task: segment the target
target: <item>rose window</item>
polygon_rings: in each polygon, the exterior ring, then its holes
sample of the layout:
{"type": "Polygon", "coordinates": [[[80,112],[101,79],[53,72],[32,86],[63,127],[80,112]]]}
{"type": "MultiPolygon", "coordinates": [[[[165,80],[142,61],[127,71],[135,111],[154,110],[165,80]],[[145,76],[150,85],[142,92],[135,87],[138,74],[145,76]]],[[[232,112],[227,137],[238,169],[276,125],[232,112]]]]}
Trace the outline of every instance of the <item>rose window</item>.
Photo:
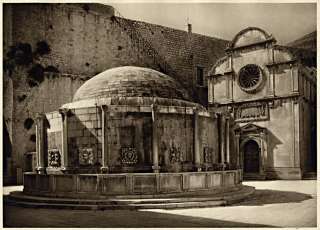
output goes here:
{"type": "Polygon", "coordinates": [[[241,88],[245,91],[253,91],[257,89],[260,86],[262,82],[262,74],[260,68],[256,65],[250,64],[248,65],[247,65],[242,68],[241,69],[239,73],[238,82],[241,88]]]}

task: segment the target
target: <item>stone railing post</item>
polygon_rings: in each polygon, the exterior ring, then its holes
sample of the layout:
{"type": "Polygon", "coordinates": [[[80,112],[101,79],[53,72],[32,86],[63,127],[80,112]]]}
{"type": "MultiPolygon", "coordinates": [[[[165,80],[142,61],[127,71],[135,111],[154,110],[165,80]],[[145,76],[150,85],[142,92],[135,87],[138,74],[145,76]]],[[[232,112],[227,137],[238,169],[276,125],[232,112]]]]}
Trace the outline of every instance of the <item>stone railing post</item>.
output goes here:
{"type": "Polygon", "coordinates": [[[158,146],[158,142],[157,121],[157,106],[153,104],[151,105],[152,119],[152,157],[153,164],[152,168],[154,173],[159,173],[160,169],[159,164],[159,159],[158,146]]]}
{"type": "Polygon", "coordinates": [[[36,170],[38,174],[45,174],[46,172],[46,155],[48,151],[47,152],[46,139],[46,133],[45,120],[46,118],[44,114],[40,113],[39,112],[36,116],[36,151],[37,163],[36,170]]]}
{"type": "Polygon", "coordinates": [[[101,113],[102,129],[102,165],[101,169],[102,173],[108,173],[109,171],[108,161],[109,157],[108,138],[108,130],[107,132],[108,127],[108,123],[109,115],[108,106],[104,105],[101,107],[102,115],[101,113]]]}

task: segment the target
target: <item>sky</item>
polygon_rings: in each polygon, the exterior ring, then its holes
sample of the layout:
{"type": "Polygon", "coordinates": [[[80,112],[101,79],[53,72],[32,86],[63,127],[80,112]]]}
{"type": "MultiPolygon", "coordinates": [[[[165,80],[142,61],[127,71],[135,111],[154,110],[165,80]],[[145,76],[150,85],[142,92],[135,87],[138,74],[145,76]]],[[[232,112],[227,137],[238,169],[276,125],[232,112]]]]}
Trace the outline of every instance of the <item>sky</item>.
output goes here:
{"type": "Polygon", "coordinates": [[[157,24],[182,30],[187,30],[188,21],[192,26],[192,32],[229,40],[230,40],[240,31],[247,27],[260,27],[275,37],[279,44],[283,45],[316,30],[316,23],[317,19],[316,8],[316,3],[235,3],[122,3],[118,4],[111,4],[122,17],[157,24]]]}

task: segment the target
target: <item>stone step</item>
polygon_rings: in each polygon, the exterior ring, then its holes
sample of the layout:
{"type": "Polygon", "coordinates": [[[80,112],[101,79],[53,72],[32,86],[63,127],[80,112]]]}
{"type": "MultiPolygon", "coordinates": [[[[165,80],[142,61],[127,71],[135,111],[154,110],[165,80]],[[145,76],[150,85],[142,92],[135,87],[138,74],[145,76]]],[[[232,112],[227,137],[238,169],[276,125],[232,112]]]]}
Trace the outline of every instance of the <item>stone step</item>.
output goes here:
{"type": "MultiPolygon", "coordinates": [[[[27,208],[44,208],[63,209],[86,210],[105,210],[124,209],[128,210],[145,209],[170,209],[187,208],[208,207],[223,206],[227,204],[227,202],[223,200],[218,201],[209,201],[201,202],[167,203],[160,203],[138,204],[113,204],[115,205],[109,204],[102,204],[98,205],[90,204],[73,204],[51,203],[41,203],[27,202],[23,201],[18,204],[19,206],[27,208]]],[[[14,202],[8,200],[7,204],[12,205],[18,205],[14,202]]]]}
{"type": "Polygon", "coordinates": [[[308,173],[304,173],[303,178],[303,179],[308,180],[316,180],[317,178],[317,172],[306,172],[308,173]]]}
{"type": "Polygon", "coordinates": [[[74,198],[65,198],[55,197],[54,193],[49,197],[47,196],[29,195],[22,192],[15,191],[10,193],[10,197],[16,200],[26,200],[30,201],[39,202],[43,201],[48,203],[57,203],[55,202],[64,203],[93,204],[104,204],[109,203],[113,204],[118,203],[159,203],[195,201],[216,200],[223,199],[223,194],[229,194],[236,193],[240,190],[245,188],[245,186],[235,186],[237,187],[228,188],[228,190],[217,190],[209,191],[205,190],[194,193],[187,192],[185,193],[157,194],[151,195],[128,195],[106,196],[101,196],[89,198],[84,198],[80,197],[74,198]]]}
{"type": "Polygon", "coordinates": [[[242,189],[236,191],[217,194],[194,197],[195,196],[177,198],[177,197],[172,198],[144,199],[114,199],[116,198],[96,200],[82,199],[71,199],[47,197],[42,197],[26,195],[21,192],[13,192],[8,196],[5,197],[4,201],[9,205],[16,205],[25,207],[40,208],[70,209],[89,210],[121,209],[171,209],[180,208],[203,207],[211,207],[231,204],[244,199],[254,192],[254,188],[249,186],[242,186],[242,189]]]}
{"type": "Polygon", "coordinates": [[[127,204],[150,204],[173,203],[177,203],[194,202],[211,201],[215,201],[222,200],[224,196],[217,196],[209,197],[211,196],[201,197],[188,197],[176,198],[166,199],[162,198],[156,199],[109,199],[99,200],[77,199],[73,199],[53,198],[41,197],[24,195],[22,192],[14,192],[10,194],[10,199],[13,199],[17,201],[40,202],[51,203],[72,204],[81,204],[79,205],[86,204],[105,205],[109,204],[111,205],[118,204],[116,205],[127,204]]]}
{"type": "Polygon", "coordinates": [[[243,179],[244,181],[259,180],[265,180],[266,178],[266,176],[265,175],[255,174],[245,174],[243,175],[243,179]]]}
{"type": "MultiPolygon", "coordinates": [[[[56,202],[67,204],[67,203],[72,204],[98,204],[96,205],[103,204],[128,204],[128,203],[132,204],[136,203],[137,204],[160,203],[175,203],[190,202],[209,201],[213,201],[222,200],[226,196],[230,196],[233,194],[237,194],[240,188],[236,190],[227,191],[216,194],[215,193],[209,194],[205,193],[196,195],[183,196],[183,193],[180,197],[164,198],[139,198],[139,195],[134,198],[129,199],[129,198],[124,199],[122,198],[112,198],[114,197],[106,198],[104,197],[100,199],[80,199],[48,197],[35,196],[27,195],[22,192],[11,192],[10,197],[16,200],[35,202],[58,203],[56,202]]],[[[245,191],[246,186],[242,186],[242,190],[245,191]]]]}

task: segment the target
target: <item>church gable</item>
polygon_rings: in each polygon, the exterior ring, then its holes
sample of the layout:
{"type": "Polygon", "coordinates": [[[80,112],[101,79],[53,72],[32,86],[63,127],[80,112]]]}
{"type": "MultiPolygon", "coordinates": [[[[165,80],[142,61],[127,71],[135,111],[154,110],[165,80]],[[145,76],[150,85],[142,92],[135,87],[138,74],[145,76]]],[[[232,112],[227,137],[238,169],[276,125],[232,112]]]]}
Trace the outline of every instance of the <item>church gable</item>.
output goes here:
{"type": "Polygon", "coordinates": [[[270,41],[275,41],[273,37],[265,32],[265,31],[259,28],[255,27],[249,27],[241,31],[236,35],[232,41],[229,46],[229,49],[235,49],[253,45],[263,43],[270,41]]]}
{"type": "Polygon", "coordinates": [[[216,63],[210,70],[208,73],[208,75],[222,75],[228,72],[231,72],[232,70],[230,63],[230,58],[227,56],[220,58],[216,63]]]}
{"type": "Polygon", "coordinates": [[[276,41],[272,35],[259,28],[249,27],[239,32],[234,38],[226,50],[226,56],[222,58],[214,65],[209,73],[209,88],[208,97],[210,103],[223,104],[246,102],[259,100],[276,97],[274,98],[293,96],[298,93],[301,86],[299,69],[305,65],[304,60],[312,64],[314,56],[310,52],[298,50],[293,48],[276,45],[276,41]]]}

